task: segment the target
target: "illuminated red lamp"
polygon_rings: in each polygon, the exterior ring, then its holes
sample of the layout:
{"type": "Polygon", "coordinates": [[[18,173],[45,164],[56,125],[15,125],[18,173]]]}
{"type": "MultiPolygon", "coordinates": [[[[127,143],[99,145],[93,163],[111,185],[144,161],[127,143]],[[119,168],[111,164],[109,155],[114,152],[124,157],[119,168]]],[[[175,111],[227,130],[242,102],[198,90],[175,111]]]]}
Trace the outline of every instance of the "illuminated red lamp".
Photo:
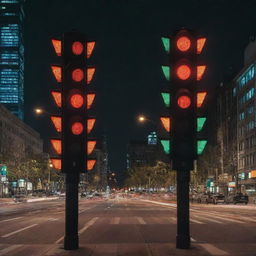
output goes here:
{"type": "Polygon", "coordinates": [[[160,119],[164,127],[167,132],[170,132],[170,118],[168,117],[161,117],[160,119]]]}
{"type": "Polygon", "coordinates": [[[95,98],[96,94],[94,93],[91,93],[87,94],[87,109],[90,109],[93,102],[95,98]]]}
{"type": "Polygon", "coordinates": [[[204,101],[207,94],[207,92],[198,92],[197,95],[197,108],[200,108],[202,105],[204,101]]]}
{"type": "Polygon", "coordinates": [[[181,36],[181,38],[180,36],[176,42],[176,45],[179,50],[183,52],[185,52],[189,50],[191,46],[191,41],[188,37],[184,36],[181,36]]]}
{"type": "Polygon", "coordinates": [[[182,80],[187,80],[191,75],[191,70],[189,66],[187,65],[181,65],[177,68],[176,73],[179,79],[180,78],[182,80]]]}
{"type": "Polygon", "coordinates": [[[51,120],[54,126],[57,131],[57,132],[61,132],[62,131],[62,127],[61,123],[62,121],[61,117],[55,116],[51,116],[51,120]]]}
{"type": "Polygon", "coordinates": [[[90,140],[92,141],[88,141],[87,144],[87,153],[88,155],[91,154],[95,147],[96,143],[96,141],[94,140],[90,140]]]}
{"type": "Polygon", "coordinates": [[[70,105],[75,108],[77,108],[77,109],[82,107],[84,103],[84,99],[82,95],[78,94],[73,94],[70,99],[70,105]]]}
{"type": "Polygon", "coordinates": [[[56,105],[60,108],[61,106],[61,93],[56,91],[52,91],[51,94],[53,98],[56,105]]]}
{"type": "Polygon", "coordinates": [[[62,152],[62,143],[60,139],[52,139],[50,140],[53,148],[58,155],[60,155],[62,152]]]}
{"type": "Polygon", "coordinates": [[[197,41],[197,54],[200,54],[202,51],[206,41],[206,38],[198,38],[197,41]]]}
{"type": "Polygon", "coordinates": [[[73,70],[72,73],[72,77],[73,81],[77,82],[81,82],[82,81],[84,77],[84,73],[83,70],[78,68],[78,69],[73,70]]]}
{"type": "Polygon", "coordinates": [[[96,160],[87,160],[87,170],[89,171],[93,169],[96,162],[96,160]]]}
{"type": "Polygon", "coordinates": [[[87,120],[87,133],[89,134],[93,128],[96,120],[95,118],[91,118],[87,120]]]}
{"type": "Polygon", "coordinates": [[[61,159],[52,158],[50,159],[54,169],[61,170],[61,166],[62,168],[61,163],[61,159]]]}
{"type": "Polygon", "coordinates": [[[95,68],[88,68],[87,71],[87,84],[90,84],[95,72],[95,68]]]}
{"type": "Polygon", "coordinates": [[[74,135],[78,135],[82,134],[84,127],[82,123],[80,122],[74,122],[71,127],[71,130],[74,135]]]}
{"type": "Polygon", "coordinates": [[[82,43],[78,41],[74,42],[73,41],[72,48],[72,53],[75,55],[81,55],[84,49],[84,47],[82,43]]]}
{"type": "Polygon", "coordinates": [[[61,40],[52,39],[51,42],[52,40],[52,44],[54,48],[55,52],[57,55],[57,56],[61,56],[62,51],[61,48],[61,44],[62,44],[61,40]]]}
{"type": "Polygon", "coordinates": [[[181,95],[183,96],[179,96],[177,102],[177,103],[180,108],[184,109],[188,108],[191,104],[191,100],[189,96],[185,95],[181,95]]]}
{"type": "Polygon", "coordinates": [[[57,82],[61,82],[62,80],[62,68],[59,66],[51,66],[52,71],[55,78],[57,82]]]}
{"type": "Polygon", "coordinates": [[[87,58],[91,58],[90,57],[94,49],[95,45],[95,41],[91,41],[93,42],[87,42],[87,58]]]}

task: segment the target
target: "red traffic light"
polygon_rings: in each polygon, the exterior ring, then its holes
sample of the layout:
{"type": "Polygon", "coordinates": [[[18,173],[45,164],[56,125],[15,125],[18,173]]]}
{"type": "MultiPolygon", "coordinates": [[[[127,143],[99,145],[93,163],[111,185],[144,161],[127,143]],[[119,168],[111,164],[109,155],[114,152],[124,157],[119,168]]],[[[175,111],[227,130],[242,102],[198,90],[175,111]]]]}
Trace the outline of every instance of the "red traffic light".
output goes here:
{"type": "Polygon", "coordinates": [[[74,122],[71,127],[71,130],[74,135],[80,135],[83,131],[84,127],[82,123],[80,122],[74,122]]]}
{"type": "Polygon", "coordinates": [[[81,94],[73,94],[70,99],[70,103],[72,107],[77,108],[77,109],[82,107],[84,103],[84,99],[81,94]]]}
{"type": "Polygon", "coordinates": [[[181,36],[181,38],[180,36],[176,42],[176,45],[179,50],[183,52],[185,52],[189,50],[191,46],[191,41],[188,37],[184,36],[181,36]]]}
{"type": "Polygon", "coordinates": [[[81,55],[84,49],[84,47],[82,43],[78,41],[77,41],[73,43],[72,46],[72,53],[75,55],[81,55]]]}
{"type": "Polygon", "coordinates": [[[185,95],[181,95],[183,96],[179,96],[177,102],[179,107],[183,109],[184,109],[188,108],[191,104],[191,100],[189,96],[185,95]]]}
{"type": "Polygon", "coordinates": [[[72,79],[76,82],[80,82],[82,81],[84,77],[84,73],[83,70],[78,68],[79,69],[74,69],[72,72],[72,79]]]}
{"type": "Polygon", "coordinates": [[[184,65],[181,65],[177,68],[176,73],[179,79],[183,80],[187,80],[191,75],[191,69],[188,65],[182,64],[184,65]]]}

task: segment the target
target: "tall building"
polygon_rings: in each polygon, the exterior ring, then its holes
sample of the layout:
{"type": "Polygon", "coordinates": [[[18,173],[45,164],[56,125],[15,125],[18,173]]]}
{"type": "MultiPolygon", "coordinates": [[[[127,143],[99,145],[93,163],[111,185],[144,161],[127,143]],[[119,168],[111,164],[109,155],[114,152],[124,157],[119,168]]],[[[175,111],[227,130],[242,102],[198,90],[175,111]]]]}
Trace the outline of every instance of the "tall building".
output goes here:
{"type": "Polygon", "coordinates": [[[24,56],[23,27],[24,13],[23,8],[23,4],[25,0],[0,0],[0,103],[5,105],[6,108],[14,114],[22,120],[24,115],[23,109],[24,101],[23,91],[24,85],[24,56]]]}

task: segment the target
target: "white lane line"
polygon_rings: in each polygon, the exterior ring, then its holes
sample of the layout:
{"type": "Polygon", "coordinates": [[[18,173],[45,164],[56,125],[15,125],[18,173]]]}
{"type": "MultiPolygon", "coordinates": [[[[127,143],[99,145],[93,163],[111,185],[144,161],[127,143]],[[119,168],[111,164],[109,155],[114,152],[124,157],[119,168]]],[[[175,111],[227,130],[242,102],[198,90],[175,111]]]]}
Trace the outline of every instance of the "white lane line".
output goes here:
{"type": "Polygon", "coordinates": [[[38,225],[39,224],[33,224],[31,225],[26,227],[15,231],[13,232],[11,232],[5,235],[1,236],[1,237],[5,238],[11,236],[15,234],[23,231],[38,225]]]}
{"type": "Polygon", "coordinates": [[[49,218],[48,221],[56,221],[60,219],[57,218],[49,218]]]}
{"type": "Polygon", "coordinates": [[[196,242],[196,240],[194,238],[190,237],[190,238],[192,242],[196,242]]]}
{"type": "Polygon", "coordinates": [[[24,217],[16,217],[14,218],[2,220],[1,219],[0,223],[9,221],[16,220],[24,217]]]}
{"type": "Polygon", "coordinates": [[[83,228],[78,231],[79,236],[81,234],[87,229],[91,226],[97,221],[99,217],[95,217],[89,221],[83,228]]]}
{"type": "Polygon", "coordinates": [[[120,223],[120,217],[114,217],[113,219],[112,217],[110,224],[115,224],[116,225],[120,223]]]}
{"type": "Polygon", "coordinates": [[[0,251],[0,256],[4,255],[14,250],[23,246],[24,245],[13,245],[0,251]]]}
{"type": "Polygon", "coordinates": [[[212,217],[223,220],[232,222],[244,224],[245,222],[237,220],[235,220],[230,218],[226,218],[218,216],[214,216],[208,215],[211,217],[212,217]]]}
{"type": "Polygon", "coordinates": [[[229,255],[226,251],[220,249],[211,244],[198,244],[202,247],[212,255],[216,256],[229,255]]]}
{"type": "Polygon", "coordinates": [[[142,217],[136,217],[139,223],[145,225],[146,223],[142,217]]]}
{"type": "MultiPolygon", "coordinates": [[[[78,235],[80,235],[82,233],[92,225],[96,222],[99,217],[96,217],[92,219],[88,222],[87,223],[83,228],[78,231],[78,235]]],[[[55,244],[57,244],[61,242],[64,238],[64,236],[63,236],[60,238],[56,241],[55,240],[55,244]]]]}
{"type": "Polygon", "coordinates": [[[190,218],[190,221],[198,224],[206,224],[202,222],[194,219],[190,218]]]}
{"type": "Polygon", "coordinates": [[[219,224],[223,224],[223,222],[216,220],[215,220],[211,218],[204,217],[196,215],[193,216],[199,218],[206,220],[208,220],[210,222],[218,223],[219,224]]]}

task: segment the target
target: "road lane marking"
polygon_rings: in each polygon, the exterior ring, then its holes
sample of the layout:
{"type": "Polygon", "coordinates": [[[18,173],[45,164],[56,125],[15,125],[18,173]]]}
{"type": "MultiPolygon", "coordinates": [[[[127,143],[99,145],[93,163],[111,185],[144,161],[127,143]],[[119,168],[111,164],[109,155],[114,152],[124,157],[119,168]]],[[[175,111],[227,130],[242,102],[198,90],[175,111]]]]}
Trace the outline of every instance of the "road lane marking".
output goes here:
{"type": "Polygon", "coordinates": [[[142,217],[136,217],[139,223],[145,225],[146,223],[142,217]]]}
{"type": "Polygon", "coordinates": [[[0,223],[9,221],[16,220],[24,217],[16,217],[14,218],[2,220],[1,219],[0,223]]]}
{"type": "Polygon", "coordinates": [[[39,224],[33,224],[31,225],[26,227],[15,231],[2,236],[1,237],[5,238],[11,236],[15,234],[23,231],[38,225],[39,224]]]}
{"type": "Polygon", "coordinates": [[[95,217],[89,221],[83,228],[78,231],[79,236],[81,234],[87,229],[91,226],[97,221],[99,217],[95,217]]]}
{"type": "MultiPolygon", "coordinates": [[[[83,232],[96,222],[99,217],[95,217],[88,222],[87,223],[83,228],[78,231],[78,235],[82,234],[83,232]]],[[[57,244],[61,242],[64,238],[64,236],[63,236],[60,238],[56,241],[55,240],[55,244],[57,244]]]]}
{"type": "Polygon", "coordinates": [[[4,255],[14,250],[23,246],[24,245],[13,245],[0,251],[0,256],[4,255]]]}
{"type": "Polygon", "coordinates": [[[198,224],[206,224],[202,222],[194,219],[190,218],[190,221],[198,224]]]}
{"type": "Polygon", "coordinates": [[[244,224],[245,222],[237,220],[235,220],[230,218],[226,218],[218,216],[213,216],[209,215],[210,217],[214,217],[215,218],[224,220],[232,222],[244,224]]]}
{"type": "Polygon", "coordinates": [[[49,218],[48,221],[56,221],[60,219],[57,218],[49,218]]]}
{"type": "Polygon", "coordinates": [[[226,251],[220,249],[211,244],[198,244],[202,247],[208,252],[212,255],[216,256],[229,255],[226,251]]]}
{"type": "Polygon", "coordinates": [[[116,225],[120,223],[120,217],[115,217],[112,219],[111,220],[110,224],[115,224],[116,225]]]}
{"type": "Polygon", "coordinates": [[[190,237],[190,238],[192,242],[196,242],[196,240],[194,238],[190,237]]]}
{"type": "Polygon", "coordinates": [[[196,215],[193,216],[199,218],[206,220],[208,220],[208,221],[220,224],[222,224],[224,223],[217,220],[213,220],[215,219],[200,216],[196,215]]]}

